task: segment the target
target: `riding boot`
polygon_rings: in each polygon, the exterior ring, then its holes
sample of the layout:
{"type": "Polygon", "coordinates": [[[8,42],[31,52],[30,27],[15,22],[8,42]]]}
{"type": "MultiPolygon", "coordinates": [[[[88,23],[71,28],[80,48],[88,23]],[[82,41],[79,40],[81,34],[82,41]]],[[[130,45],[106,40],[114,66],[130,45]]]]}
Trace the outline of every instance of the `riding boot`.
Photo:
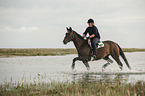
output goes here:
{"type": "Polygon", "coordinates": [[[91,59],[91,61],[94,61],[96,59],[96,55],[93,55],[91,59]]]}

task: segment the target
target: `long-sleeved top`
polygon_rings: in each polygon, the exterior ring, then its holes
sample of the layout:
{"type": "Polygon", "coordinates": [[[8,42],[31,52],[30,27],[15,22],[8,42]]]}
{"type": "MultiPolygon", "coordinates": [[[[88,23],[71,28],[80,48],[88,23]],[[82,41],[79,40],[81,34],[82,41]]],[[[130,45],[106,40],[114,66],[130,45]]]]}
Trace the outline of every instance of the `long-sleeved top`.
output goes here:
{"type": "MultiPolygon", "coordinates": [[[[88,32],[90,36],[94,34],[95,35],[94,39],[96,36],[99,40],[101,38],[99,33],[97,27],[93,25],[92,27],[87,27],[84,33],[82,33],[86,35],[88,32]]],[[[92,37],[91,39],[93,39],[92,37]]]]}

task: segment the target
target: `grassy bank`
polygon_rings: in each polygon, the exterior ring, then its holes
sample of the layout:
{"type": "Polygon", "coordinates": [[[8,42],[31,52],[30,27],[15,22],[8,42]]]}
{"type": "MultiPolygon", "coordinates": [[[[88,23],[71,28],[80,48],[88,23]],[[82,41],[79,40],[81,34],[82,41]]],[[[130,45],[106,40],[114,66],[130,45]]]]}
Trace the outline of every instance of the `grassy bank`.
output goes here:
{"type": "Polygon", "coordinates": [[[132,48],[122,48],[124,52],[145,52],[145,49],[132,48]]]}
{"type": "MultiPolygon", "coordinates": [[[[1,48],[0,51],[0,57],[4,57],[17,56],[43,56],[58,55],[72,54],[76,54],[77,53],[76,49],[72,48],[66,49],[58,49],[60,48],[56,49],[42,48],[37,48],[23,49],[5,49],[1,48]]],[[[145,52],[145,49],[128,48],[123,48],[123,51],[126,52],[145,52]]]]}
{"type": "Polygon", "coordinates": [[[134,84],[130,83],[128,84],[119,82],[121,81],[117,79],[116,79],[111,81],[113,81],[113,83],[108,83],[99,81],[99,80],[87,82],[83,81],[73,82],[67,82],[61,83],[63,82],[58,82],[54,81],[50,83],[46,82],[34,83],[21,83],[23,84],[5,83],[4,85],[0,85],[0,96],[144,96],[145,94],[145,82],[140,81],[134,84]]]}
{"type": "Polygon", "coordinates": [[[55,55],[59,55],[72,54],[76,54],[76,50],[72,48],[73,49],[69,48],[71,49],[51,49],[47,48],[49,49],[45,48],[31,48],[29,49],[0,49],[0,57],[4,57],[17,56],[50,56],[51,54],[51,56],[55,55]]]}

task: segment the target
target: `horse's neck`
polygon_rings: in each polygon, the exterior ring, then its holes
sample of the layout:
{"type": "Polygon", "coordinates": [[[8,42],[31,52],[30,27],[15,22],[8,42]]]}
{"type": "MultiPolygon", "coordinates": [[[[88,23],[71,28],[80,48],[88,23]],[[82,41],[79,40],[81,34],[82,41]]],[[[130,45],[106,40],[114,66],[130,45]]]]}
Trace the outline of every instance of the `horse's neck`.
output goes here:
{"type": "Polygon", "coordinates": [[[77,34],[75,34],[73,42],[75,46],[78,51],[81,50],[84,45],[87,45],[86,41],[83,39],[77,36],[77,34]]]}

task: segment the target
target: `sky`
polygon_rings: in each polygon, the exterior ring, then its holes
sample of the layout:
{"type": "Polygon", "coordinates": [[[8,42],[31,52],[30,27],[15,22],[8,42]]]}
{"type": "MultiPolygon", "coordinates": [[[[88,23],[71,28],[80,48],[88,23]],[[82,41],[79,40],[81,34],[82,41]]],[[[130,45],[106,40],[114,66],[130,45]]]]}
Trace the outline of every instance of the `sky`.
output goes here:
{"type": "Polygon", "coordinates": [[[70,27],[77,32],[82,35],[85,30],[88,26],[86,21],[90,18],[94,19],[96,25],[100,33],[102,41],[107,40],[111,40],[119,44],[123,48],[145,48],[145,0],[0,0],[0,48],[74,48],[73,42],[66,45],[62,42],[66,32],[66,27],[70,27]]]}

